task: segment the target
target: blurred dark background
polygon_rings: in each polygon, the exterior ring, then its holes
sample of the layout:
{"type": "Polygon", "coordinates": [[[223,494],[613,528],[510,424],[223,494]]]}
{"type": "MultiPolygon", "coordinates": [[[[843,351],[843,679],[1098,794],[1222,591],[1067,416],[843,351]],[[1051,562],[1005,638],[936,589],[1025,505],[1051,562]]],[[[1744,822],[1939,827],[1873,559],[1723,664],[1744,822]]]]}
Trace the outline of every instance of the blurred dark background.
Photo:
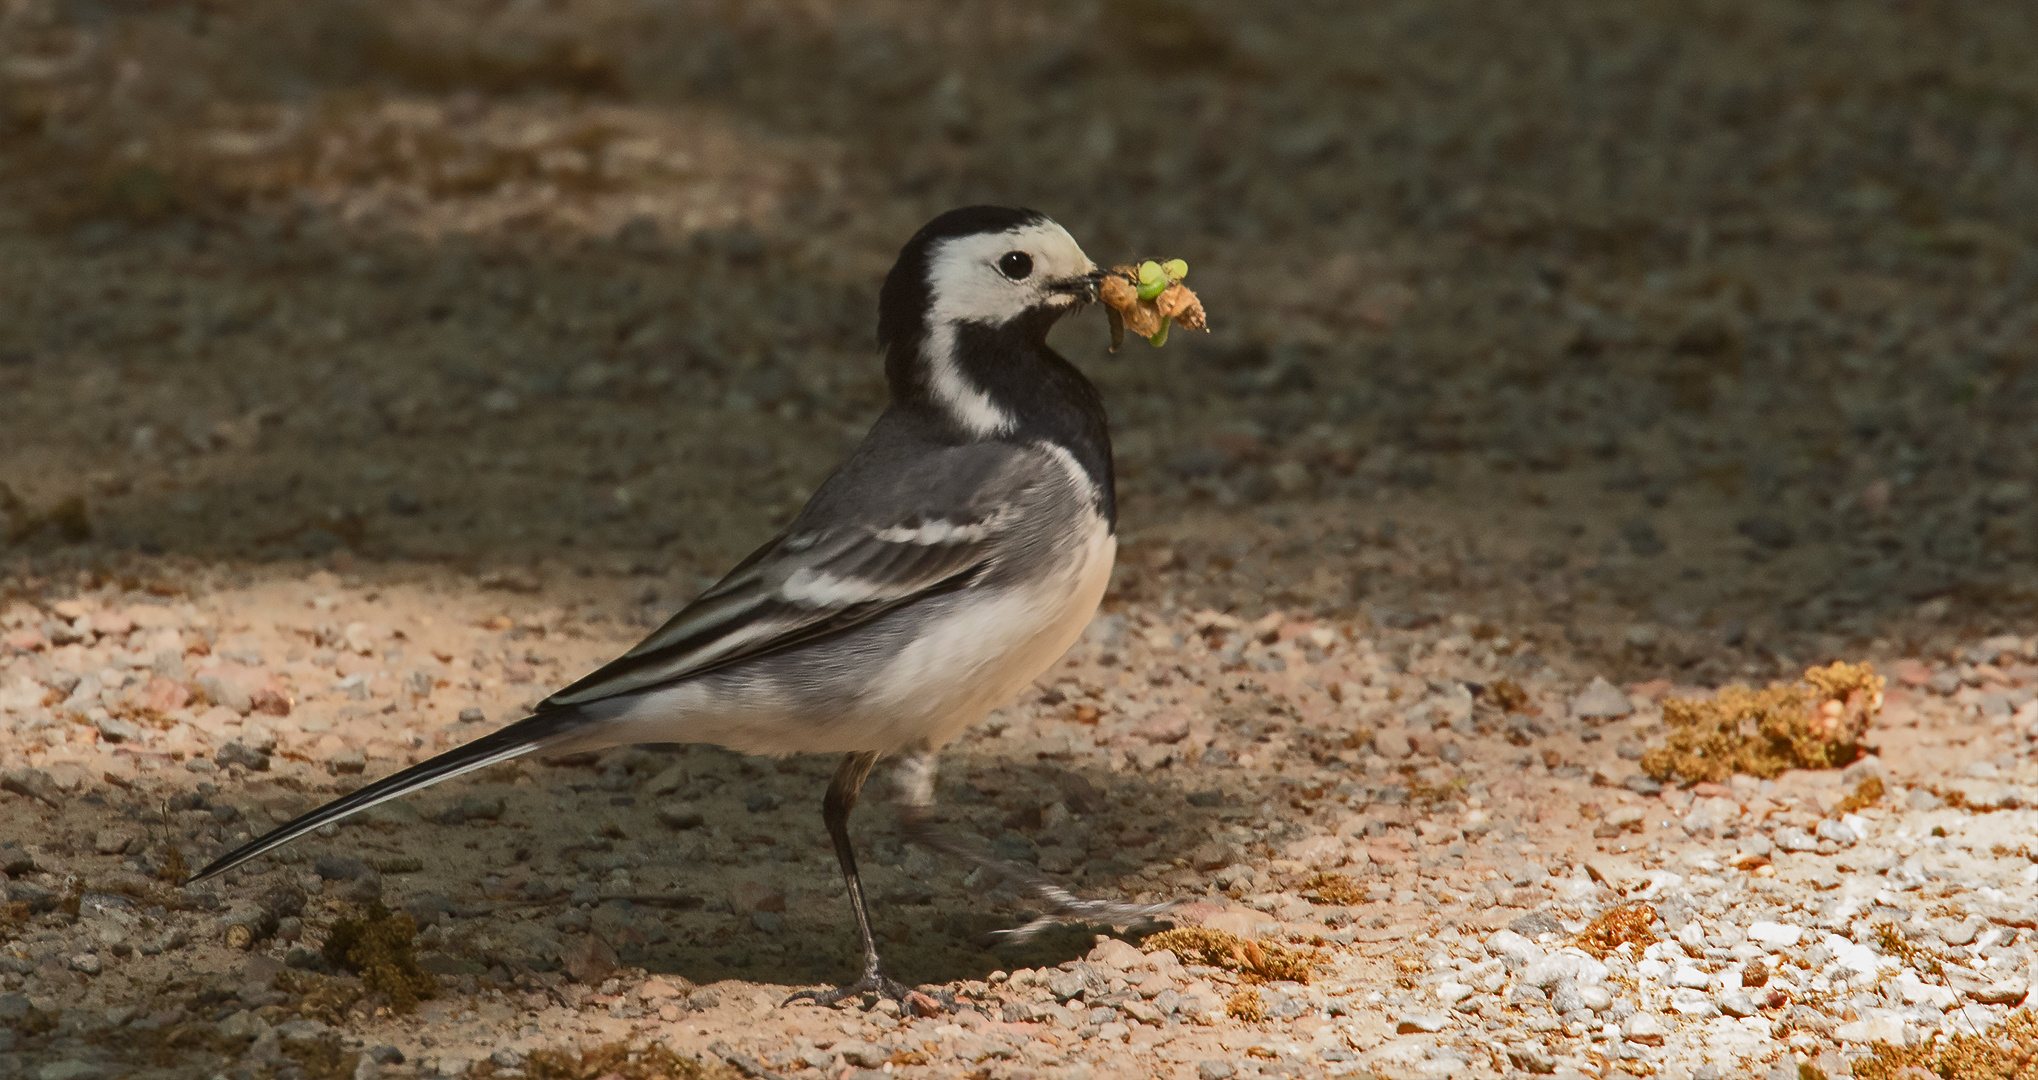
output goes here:
{"type": "Polygon", "coordinates": [[[1002,3],[291,0],[199,3],[0,0],[0,553],[16,575],[74,566],[298,572],[306,559],[360,573],[454,572],[688,592],[784,521],[883,404],[872,339],[875,289],[898,244],[932,213],[974,200],[1029,204],[1061,219],[1099,261],[1184,256],[1216,332],[1107,360],[1101,315],[1077,319],[1056,338],[1104,386],[1118,432],[1128,538],[1117,598],[1183,606],[1307,608],[1402,626],[1467,611],[1639,670],[1723,677],[1866,645],[1911,648],[2032,622],[2038,529],[2032,425],[2038,385],[2038,6],[1976,0],[1744,2],[1002,3]]]}

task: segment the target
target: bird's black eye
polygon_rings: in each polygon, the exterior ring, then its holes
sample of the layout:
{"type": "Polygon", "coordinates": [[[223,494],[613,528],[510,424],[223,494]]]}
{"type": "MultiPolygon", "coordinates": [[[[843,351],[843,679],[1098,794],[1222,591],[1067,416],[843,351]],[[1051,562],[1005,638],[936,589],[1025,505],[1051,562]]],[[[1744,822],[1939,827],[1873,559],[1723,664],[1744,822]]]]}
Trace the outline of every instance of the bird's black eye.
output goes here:
{"type": "Polygon", "coordinates": [[[1000,272],[1010,280],[1019,281],[1029,276],[1033,268],[1033,261],[1030,255],[1022,251],[1012,251],[1002,255],[997,264],[1000,272]]]}

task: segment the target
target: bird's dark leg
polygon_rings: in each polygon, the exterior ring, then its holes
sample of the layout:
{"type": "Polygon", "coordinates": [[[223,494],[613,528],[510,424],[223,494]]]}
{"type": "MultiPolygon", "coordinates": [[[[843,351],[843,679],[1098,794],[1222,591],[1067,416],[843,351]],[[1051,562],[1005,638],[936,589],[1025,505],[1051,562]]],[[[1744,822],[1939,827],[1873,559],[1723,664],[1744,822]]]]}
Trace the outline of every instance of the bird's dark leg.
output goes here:
{"type": "Polygon", "coordinates": [[[873,752],[848,753],[839,765],[823,800],[823,819],[835,849],[863,947],[863,973],[856,982],[829,990],[806,990],[790,995],[783,1004],[806,1000],[825,1006],[866,993],[875,993],[901,1001],[912,989],[884,976],[847,828],[849,816],[856,804],[860,790],[880,755],[873,752]]]}
{"type": "Polygon", "coordinates": [[[930,750],[919,750],[902,759],[898,768],[901,828],[908,840],[929,849],[956,857],[972,865],[998,875],[1042,899],[1053,911],[1020,927],[999,932],[1009,940],[1022,941],[1059,922],[1080,921],[1126,926],[1147,922],[1167,912],[1173,904],[1138,905],[1112,901],[1086,900],[1024,868],[974,851],[938,829],[933,816],[934,756],[930,750]]]}

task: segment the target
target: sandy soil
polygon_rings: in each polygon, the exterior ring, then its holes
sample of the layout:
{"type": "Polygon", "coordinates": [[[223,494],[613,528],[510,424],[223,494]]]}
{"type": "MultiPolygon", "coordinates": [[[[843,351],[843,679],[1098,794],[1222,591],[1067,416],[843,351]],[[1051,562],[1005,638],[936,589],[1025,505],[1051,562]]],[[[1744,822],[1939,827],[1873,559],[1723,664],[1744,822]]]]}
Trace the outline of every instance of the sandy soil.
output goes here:
{"type": "Polygon", "coordinates": [[[2038,350],[2032,13],[2021,5],[1567,4],[1514,13],[1449,2],[1243,11],[1141,0],[1075,5],[297,3],[124,8],[18,0],[0,6],[0,737],[5,767],[0,1077],[541,1073],[541,1050],[622,1041],[782,1075],[1478,1075],[1509,1070],[1720,1076],[2001,1018],[2029,955],[2018,825],[2029,812],[2038,350]],[[951,752],[941,795],[962,829],[1093,894],[1182,901],[1181,922],[1298,943],[1322,965],[1311,984],[1267,987],[1265,1020],[1230,1017],[1236,972],[1139,959],[1077,927],[1014,951],[985,936],[1027,918],[1019,898],[898,844],[881,804],[858,819],[894,962],[955,1002],[933,1017],[775,1008],[787,989],[847,977],[852,937],[815,807],[829,764],[650,748],[579,763],[521,765],[438,790],[190,894],[160,881],[172,847],[192,863],[333,793],[484,731],[628,643],[783,523],[883,404],[870,340],[876,284],[901,238],[938,209],[984,198],[1042,207],[1100,258],[1185,256],[1215,332],[1106,359],[1101,316],[1057,332],[1106,393],[1119,446],[1125,545],[1104,616],[1062,669],[951,752]],[[1846,825],[1838,773],[1658,793],[1630,780],[1664,694],[1782,676],[1827,659],[1873,659],[1898,680],[1873,736],[1890,794],[1846,825]],[[441,994],[407,1017],[317,971],[316,945],[372,895],[417,915],[441,994]],[[1570,935],[1623,896],[1648,897],[1680,955],[1563,962],[1570,935]],[[1730,1002],[1758,923],[1799,929],[1774,966],[1804,972],[1784,1001],[1730,1002]],[[1886,966],[1879,922],[1971,961],[1977,982],[1886,966]],[[1361,883],[1364,904],[1311,904],[1306,882],[1327,868],[1361,883]],[[1502,711],[1484,691],[1504,677],[1528,689],[1534,714],[1502,711]]]}

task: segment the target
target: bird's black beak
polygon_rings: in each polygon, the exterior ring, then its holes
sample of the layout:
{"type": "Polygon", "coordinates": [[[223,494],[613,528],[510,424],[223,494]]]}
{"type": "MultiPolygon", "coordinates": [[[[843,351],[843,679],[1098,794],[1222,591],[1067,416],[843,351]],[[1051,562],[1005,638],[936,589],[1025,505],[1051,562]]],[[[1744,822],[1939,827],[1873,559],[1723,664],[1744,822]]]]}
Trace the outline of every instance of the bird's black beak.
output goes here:
{"type": "Polygon", "coordinates": [[[1088,274],[1069,277],[1056,282],[1053,286],[1055,292],[1075,297],[1078,301],[1086,304],[1098,301],[1100,284],[1105,276],[1105,271],[1097,270],[1088,274]]]}

